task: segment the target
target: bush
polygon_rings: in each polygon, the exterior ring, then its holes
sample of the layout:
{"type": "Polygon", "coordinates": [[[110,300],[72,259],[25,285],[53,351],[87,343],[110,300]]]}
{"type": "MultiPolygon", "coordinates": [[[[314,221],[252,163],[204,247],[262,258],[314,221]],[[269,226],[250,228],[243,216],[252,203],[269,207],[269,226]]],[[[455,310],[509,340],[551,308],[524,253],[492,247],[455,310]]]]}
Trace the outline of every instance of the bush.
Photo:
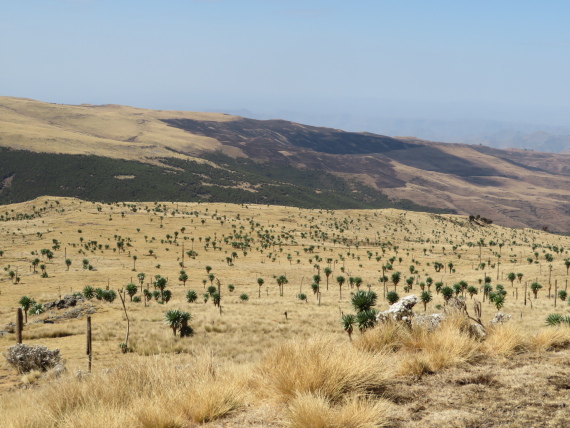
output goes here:
{"type": "Polygon", "coordinates": [[[18,344],[8,348],[5,354],[3,354],[9,364],[15,368],[20,373],[30,372],[32,370],[36,370],[45,371],[60,363],[61,357],[58,349],[51,351],[47,347],[39,345],[32,345],[18,344]]]}

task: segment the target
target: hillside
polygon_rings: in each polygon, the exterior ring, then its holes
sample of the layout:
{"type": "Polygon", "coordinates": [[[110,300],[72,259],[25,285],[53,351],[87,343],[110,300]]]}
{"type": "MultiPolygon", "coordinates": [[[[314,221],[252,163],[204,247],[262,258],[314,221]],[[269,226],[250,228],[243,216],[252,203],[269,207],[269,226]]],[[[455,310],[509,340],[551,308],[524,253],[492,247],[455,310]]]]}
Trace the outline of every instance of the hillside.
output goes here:
{"type": "Polygon", "coordinates": [[[569,315],[568,268],[570,238],[538,231],[472,223],[466,217],[393,210],[310,210],[293,207],[215,203],[94,203],[75,199],[46,197],[4,207],[0,216],[0,352],[15,344],[13,320],[24,295],[41,305],[75,293],[84,297],[72,308],[49,307],[42,313],[29,313],[23,331],[23,344],[59,349],[67,371],[58,378],[54,370],[17,373],[0,354],[0,411],[3,428],[189,427],[380,427],[568,426],[570,394],[570,327],[545,325],[547,314],[569,315]],[[347,332],[340,320],[358,311],[353,292],[375,293],[372,311],[386,311],[394,290],[399,298],[427,293],[429,298],[412,308],[417,321],[425,314],[444,314],[446,318],[438,328],[386,321],[369,324],[360,317],[347,332]],[[487,335],[474,335],[464,313],[453,309],[449,291],[466,303],[472,317],[476,301],[481,303],[481,322],[487,335]],[[165,323],[166,312],[173,310],[188,312],[193,335],[185,337],[165,323]],[[92,372],[87,374],[85,328],[87,314],[92,318],[92,372]],[[513,318],[502,324],[490,323],[499,309],[513,318]],[[120,290],[132,290],[133,300],[125,293],[125,310],[119,298],[120,290]],[[534,295],[532,283],[541,284],[534,295]],[[286,278],[280,289],[276,280],[286,278]],[[165,290],[157,285],[164,278],[165,290]]]}
{"type": "Polygon", "coordinates": [[[409,138],[397,138],[308,126],[280,120],[255,120],[220,114],[156,111],[120,106],[65,106],[4,97],[0,99],[0,146],[24,152],[2,152],[0,203],[16,202],[47,194],[88,198],[95,200],[156,200],[166,198],[183,201],[199,200],[296,205],[306,207],[341,208],[375,208],[392,207],[481,215],[506,226],[541,228],[547,226],[551,231],[570,232],[570,155],[496,149],[458,144],[444,144],[409,138]],[[34,164],[33,156],[27,152],[93,156],[87,159],[49,157],[50,166],[33,174],[24,165],[34,164]],[[55,169],[61,169],[61,178],[48,182],[55,169]],[[123,162],[111,168],[105,158],[123,162]],[[73,170],[56,165],[74,165],[73,170]],[[88,174],[90,168],[96,169],[97,174],[88,174]],[[73,184],[74,177],[80,177],[79,183],[73,184]]]}

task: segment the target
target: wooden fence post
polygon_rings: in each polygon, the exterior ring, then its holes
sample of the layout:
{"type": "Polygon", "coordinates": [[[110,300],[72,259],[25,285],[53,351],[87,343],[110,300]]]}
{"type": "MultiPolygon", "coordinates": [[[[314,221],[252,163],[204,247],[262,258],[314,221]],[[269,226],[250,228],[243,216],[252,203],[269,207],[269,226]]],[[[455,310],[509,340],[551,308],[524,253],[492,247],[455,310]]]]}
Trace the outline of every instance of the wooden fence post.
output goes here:
{"type": "Polygon", "coordinates": [[[16,338],[17,344],[21,344],[22,342],[23,319],[23,315],[22,308],[18,308],[17,310],[16,323],[16,338]]]}
{"type": "Polygon", "coordinates": [[[87,316],[86,340],[86,354],[88,358],[88,368],[87,372],[89,373],[91,372],[92,360],[92,335],[91,320],[91,316],[87,316]]]}

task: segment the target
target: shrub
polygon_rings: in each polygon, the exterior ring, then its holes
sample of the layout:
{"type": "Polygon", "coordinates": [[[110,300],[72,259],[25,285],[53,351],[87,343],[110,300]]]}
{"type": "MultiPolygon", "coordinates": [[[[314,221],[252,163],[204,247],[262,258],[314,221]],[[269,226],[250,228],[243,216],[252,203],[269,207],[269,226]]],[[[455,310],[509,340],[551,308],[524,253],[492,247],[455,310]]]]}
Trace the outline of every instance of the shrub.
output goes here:
{"type": "Polygon", "coordinates": [[[40,303],[34,303],[29,310],[28,314],[31,315],[38,315],[42,314],[45,310],[42,304],[40,303]]]}
{"type": "Polygon", "coordinates": [[[188,290],[186,297],[187,302],[191,303],[195,302],[198,298],[198,294],[193,290],[188,290]]]}
{"type": "Polygon", "coordinates": [[[565,316],[560,314],[554,313],[547,315],[546,322],[546,324],[550,326],[555,326],[559,325],[564,324],[570,325],[570,316],[565,316]]]}
{"type": "Polygon", "coordinates": [[[393,291],[389,291],[386,295],[386,297],[390,305],[391,305],[395,303],[399,300],[399,296],[398,296],[397,292],[393,291]]]}
{"type": "Polygon", "coordinates": [[[9,364],[15,368],[20,373],[24,373],[35,370],[45,371],[60,363],[61,357],[59,353],[59,349],[51,350],[44,346],[38,345],[34,345],[16,344],[18,345],[11,346],[3,354],[9,364]]]}

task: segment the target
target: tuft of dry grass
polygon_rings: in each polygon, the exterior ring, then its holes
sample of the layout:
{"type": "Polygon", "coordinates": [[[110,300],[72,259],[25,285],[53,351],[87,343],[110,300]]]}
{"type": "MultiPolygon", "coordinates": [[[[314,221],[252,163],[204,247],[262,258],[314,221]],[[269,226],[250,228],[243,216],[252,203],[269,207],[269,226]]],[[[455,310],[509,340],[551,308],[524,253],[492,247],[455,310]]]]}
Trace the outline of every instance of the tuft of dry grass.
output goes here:
{"type": "Polygon", "coordinates": [[[508,356],[525,352],[529,349],[529,339],[528,334],[518,325],[511,322],[494,326],[488,329],[488,335],[484,343],[484,352],[490,356],[508,356]]]}
{"type": "Polygon", "coordinates": [[[246,398],[239,374],[229,369],[213,370],[210,355],[203,355],[196,357],[181,357],[139,358],[109,371],[78,378],[68,375],[37,390],[12,396],[0,405],[4,419],[16,427],[54,427],[67,426],[88,427],[95,426],[118,427],[122,426],[139,427],[183,427],[192,422],[204,422],[216,420],[244,407],[246,398]],[[106,424],[92,415],[113,415],[106,424]]]}
{"type": "Polygon", "coordinates": [[[535,335],[530,337],[529,344],[530,349],[537,352],[544,352],[566,348],[570,347],[570,326],[563,326],[551,327],[541,330],[535,335]]]}
{"type": "Polygon", "coordinates": [[[404,344],[410,334],[409,328],[408,328],[402,323],[396,322],[388,321],[380,324],[376,327],[368,330],[353,340],[354,346],[359,350],[369,352],[391,352],[398,351],[404,344]]]}
{"type": "Polygon", "coordinates": [[[480,342],[476,338],[472,337],[467,329],[463,328],[464,322],[456,317],[452,317],[443,321],[438,329],[431,331],[421,326],[413,326],[403,345],[400,358],[398,358],[399,364],[398,373],[402,375],[419,375],[430,372],[434,372],[441,369],[474,363],[481,359],[483,355],[480,342]]]}
{"type": "Polygon", "coordinates": [[[287,415],[286,425],[292,428],[367,428],[388,426],[390,413],[393,405],[387,400],[377,398],[373,399],[352,395],[346,398],[343,402],[336,405],[331,404],[329,400],[321,395],[306,392],[297,394],[289,403],[287,415]]]}
{"type": "Polygon", "coordinates": [[[268,351],[258,367],[257,380],[264,397],[280,402],[287,402],[301,393],[314,393],[332,402],[340,401],[348,394],[363,394],[369,392],[382,392],[389,383],[390,373],[390,362],[385,354],[360,353],[347,342],[341,342],[331,336],[315,336],[305,341],[294,340],[280,344],[268,351]]]}
{"type": "Polygon", "coordinates": [[[41,372],[37,370],[31,370],[31,371],[23,375],[21,378],[22,383],[27,384],[33,384],[38,381],[38,380],[41,376],[41,372]]]}

